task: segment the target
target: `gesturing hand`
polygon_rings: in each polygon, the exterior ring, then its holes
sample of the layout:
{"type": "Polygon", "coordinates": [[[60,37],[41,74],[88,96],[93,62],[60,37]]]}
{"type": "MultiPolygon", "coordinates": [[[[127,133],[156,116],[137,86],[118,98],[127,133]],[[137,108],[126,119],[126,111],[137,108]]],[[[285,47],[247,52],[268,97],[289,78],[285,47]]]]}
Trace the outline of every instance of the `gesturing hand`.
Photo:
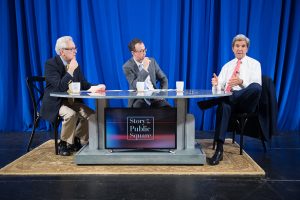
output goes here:
{"type": "Polygon", "coordinates": [[[148,57],[145,57],[142,63],[143,63],[143,66],[146,71],[148,71],[148,68],[151,61],[148,57]]]}
{"type": "Polygon", "coordinates": [[[235,86],[240,85],[243,83],[243,80],[238,77],[240,76],[235,75],[232,77],[231,78],[228,82],[228,84],[231,88],[235,86]]]}
{"type": "Polygon", "coordinates": [[[73,59],[72,59],[68,66],[68,71],[72,76],[73,74],[73,73],[78,66],[78,61],[77,63],[76,58],[75,58],[73,59]]]}
{"type": "Polygon", "coordinates": [[[98,93],[105,92],[106,88],[107,87],[103,84],[99,84],[95,86],[91,86],[91,88],[87,91],[94,93],[98,93]]]}
{"type": "Polygon", "coordinates": [[[211,80],[212,86],[217,86],[218,84],[218,78],[216,74],[214,72],[213,74],[213,78],[211,80]]]}

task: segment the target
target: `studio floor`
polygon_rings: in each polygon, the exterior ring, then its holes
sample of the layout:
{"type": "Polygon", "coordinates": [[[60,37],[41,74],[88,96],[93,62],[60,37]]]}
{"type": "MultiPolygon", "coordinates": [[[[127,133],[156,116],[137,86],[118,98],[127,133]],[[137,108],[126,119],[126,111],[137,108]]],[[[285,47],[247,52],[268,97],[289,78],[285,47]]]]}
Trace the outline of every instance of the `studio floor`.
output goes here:
{"type": "MultiPolygon", "coordinates": [[[[249,137],[245,137],[245,151],[265,170],[266,174],[265,178],[247,178],[186,175],[96,175],[38,176],[0,176],[0,199],[96,199],[138,200],[145,199],[181,200],[198,199],[275,199],[299,199],[300,195],[300,132],[288,132],[273,136],[271,146],[269,145],[266,153],[264,152],[260,141],[249,137]]],[[[0,148],[0,169],[4,166],[25,154],[26,147],[30,134],[22,132],[20,133],[1,133],[0,148]]],[[[51,138],[51,134],[46,132],[36,133],[36,135],[33,146],[41,144],[51,138]]],[[[212,138],[212,133],[208,132],[198,132],[196,138],[212,138]]]]}

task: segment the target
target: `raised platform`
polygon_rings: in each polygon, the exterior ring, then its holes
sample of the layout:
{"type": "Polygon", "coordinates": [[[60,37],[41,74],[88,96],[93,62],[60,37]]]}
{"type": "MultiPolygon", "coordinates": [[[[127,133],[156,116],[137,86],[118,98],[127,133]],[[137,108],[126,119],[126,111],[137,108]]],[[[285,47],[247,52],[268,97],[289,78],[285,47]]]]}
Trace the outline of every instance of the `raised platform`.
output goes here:
{"type": "MultiPolygon", "coordinates": [[[[242,156],[239,153],[239,147],[236,143],[232,145],[231,140],[226,141],[224,147],[224,158],[219,165],[214,166],[210,166],[206,164],[202,165],[197,164],[195,165],[151,165],[115,165],[77,165],[74,161],[74,156],[63,156],[55,155],[54,146],[54,141],[50,140],[26,154],[4,167],[0,169],[0,176],[3,175],[85,175],[83,174],[96,175],[123,174],[130,175],[136,174],[141,175],[151,174],[170,175],[204,175],[223,176],[264,177],[265,173],[262,168],[257,165],[249,156],[245,151],[242,156]]],[[[201,146],[207,157],[211,157],[215,151],[212,148],[212,140],[201,139],[196,141],[201,144],[201,146]]]]}
{"type": "Polygon", "coordinates": [[[80,165],[81,164],[149,164],[153,165],[158,164],[170,165],[191,164],[197,164],[202,165],[206,163],[206,155],[201,149],[199,144],[197,144],[194,149],[176,150],[168,152],[169,151],[154,151],[148,152],[120,151],[111,152],[110,150],[90,150],[88,145],[81,149],[75,156],[75,163],[80,165]]]}

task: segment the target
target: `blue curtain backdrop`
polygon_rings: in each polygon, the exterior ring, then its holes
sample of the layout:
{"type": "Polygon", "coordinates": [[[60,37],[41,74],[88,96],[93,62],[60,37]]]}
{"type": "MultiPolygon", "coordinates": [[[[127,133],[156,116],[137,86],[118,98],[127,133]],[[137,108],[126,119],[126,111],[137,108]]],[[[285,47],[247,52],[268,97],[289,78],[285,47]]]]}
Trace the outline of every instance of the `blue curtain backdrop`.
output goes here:
{"type": "MultiPolygon", "coordinates": [[[[55,55],[54,47],[57,38],[64,35],[71,35],[78,47],[77,58],[87,79],[94,83],[105,83],[108,89],[127,89],[128,85],[122,70],[122,64],[131,56],[127,48],[127,44],[132,38],[137,37],[143,40],[148,50],[148,56],[155,57],[158,62],[169,78],[169,87],[174,89],[176,80],[183,80],[186,84],[186,88],[211,89],[211,77],[214,72],[219,73],[222,66],[233,57],[231,46],[232,37],[241,32],[250,38],[251,43],[248,55],[260,61],[262,65],[262,73],[271,77],[275,83],[279,106],[278,125],[279,130],[300,130],[300,106],[299,102],[300,70],[300,1],[294,0],[143,0],[0,0],[0,20],[1,24],[0,39],[0,58],[1,63],[0,72],[0,131],[19,131],[30,130],[32,126],[32,106],[25,82],[26,76],[43,75],[45,61],[55,55]]],[[[195,115],[197,129],[204,130],[214,130],[214,110],[203,112],[196,107],[196,100],[191,100],[189,104],[189,111],[195,115]]],[[[126,101],[116,100],[111,104],[126,106],[126,101]]],[[[87,102],[92,106],[93,102],[87,102]]]]}

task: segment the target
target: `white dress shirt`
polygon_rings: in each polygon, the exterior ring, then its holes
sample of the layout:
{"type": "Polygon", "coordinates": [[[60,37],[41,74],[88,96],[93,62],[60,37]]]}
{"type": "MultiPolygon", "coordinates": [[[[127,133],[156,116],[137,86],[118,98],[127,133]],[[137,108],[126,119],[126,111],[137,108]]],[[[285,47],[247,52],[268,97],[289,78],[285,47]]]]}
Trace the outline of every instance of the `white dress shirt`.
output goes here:
{"type": "MultiPolygon", "coordinates": [[[[246,87],[252,83],[257,83],[261,85],[261,64],[256,60],[250,57],[246,56],[245,57],[241,59],[241,62],[239,72],[236,74],[240,77],[239,78],[243,80],[243,82],[242,86],[235,86],[231,89],[236,90],[241,90],[241,89],[246,87]]],[[[213,86],[212,90],[225,90],[227,83],[231,77],[235,68],[237,64],[238,59],[234,57],[234,59],[226,63],[222,68],[220,73],[218,77],[218,84],[217,86],[213,86]]]]}

